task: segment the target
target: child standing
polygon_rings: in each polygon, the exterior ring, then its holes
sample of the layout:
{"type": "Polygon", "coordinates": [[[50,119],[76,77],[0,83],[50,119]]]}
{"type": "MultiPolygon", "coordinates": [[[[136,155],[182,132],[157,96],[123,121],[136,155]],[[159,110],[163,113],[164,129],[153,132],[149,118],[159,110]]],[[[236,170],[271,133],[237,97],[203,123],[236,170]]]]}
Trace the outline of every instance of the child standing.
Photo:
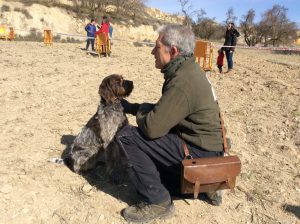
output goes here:
{"type": "Polygon", "coordinates": [[[217,65],[218,68],[220,73],[222,73],[222,70],[224,58],[224,52],[222,48],[218,50],[217,65]]]}
{"type": "Polygon", "coordinates": [[[85,26],[85,30],[87,33],[87,37],[86,50],[88,50],[90,43],[92,47],[92,51],[95,51],[94,44],[94,36],[96,31],[95,20],[93,19],[91,19],[91,22],[85,26]]]}

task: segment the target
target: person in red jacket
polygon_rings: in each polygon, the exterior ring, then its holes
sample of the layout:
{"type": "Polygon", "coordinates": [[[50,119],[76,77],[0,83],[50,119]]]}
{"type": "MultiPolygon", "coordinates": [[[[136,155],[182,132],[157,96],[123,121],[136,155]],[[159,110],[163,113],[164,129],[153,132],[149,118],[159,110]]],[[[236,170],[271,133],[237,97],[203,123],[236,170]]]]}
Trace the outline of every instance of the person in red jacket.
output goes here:
{"type": "Polygon", "coordinates": [[[217,65],[218,68],[220,73],[222,73],[222,70],[224,58],[224,52],[222,48],[218,50],[217,65]]]}
{"type": "Polygon", "coordinates": [[[106,36],[110,36],[107,34],[109,34],[109,30],[110,24],[107,16],[103,16],[103,21],[102,19],[101,27],[98,26],[99,30],[94,34],[97,35],[101,33],[105,33],[108,35],[106,36]]]}

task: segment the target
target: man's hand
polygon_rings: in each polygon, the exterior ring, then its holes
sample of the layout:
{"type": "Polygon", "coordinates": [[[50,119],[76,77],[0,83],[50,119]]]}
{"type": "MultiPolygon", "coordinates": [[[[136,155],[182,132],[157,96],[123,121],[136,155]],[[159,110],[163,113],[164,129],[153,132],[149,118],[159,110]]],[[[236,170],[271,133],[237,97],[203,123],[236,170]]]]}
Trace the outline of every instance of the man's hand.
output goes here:
{"type": "Polygon", "coordinates": [[[138,109],[138,111],[144,112],[148,112],[152,110],[153,110],[153,109],[155,105],[156,104],[144,103],[140,105],[138,109]]]}
{"type": "Polygon", "coordinates": [[[139,108],[140,104],[136,103],[131,103],[124,99],[123,100],[122,98],[121,103],[124,109],[124,112],[129,114],[136,115],[137,112],[139,108]]]}

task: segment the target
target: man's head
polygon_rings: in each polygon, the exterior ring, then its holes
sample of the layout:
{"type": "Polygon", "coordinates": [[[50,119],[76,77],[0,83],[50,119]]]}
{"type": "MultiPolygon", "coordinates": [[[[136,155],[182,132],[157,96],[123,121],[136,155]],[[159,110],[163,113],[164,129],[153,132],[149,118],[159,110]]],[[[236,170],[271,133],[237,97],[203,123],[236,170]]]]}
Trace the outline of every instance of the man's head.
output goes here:
{"type": "Polygon", "coordinates": [[[156,44],[151,53],[155,56],[155,68],[161,69],[173,59],[179,55],[190,55],[194,53],[195,41],[195,37],[193,31],[189,27],[182,25],[167,25],[162,27],[158,30],[159,36],[156,41],[156,44]]]}
{"type": "Polygon", "coordinates": [[[234,23],[233,22],[229,22],[227,26],[228,31],[229,30],[233,28],[234,28],[234,23]]]}
{"type": "Polygon", "coordinates": [[[91,19],[91,23],[94,24],[95,24],[95,19],[91,19]]]}
{"type": "Polygon", "coordinates": [[[107,16],[105,14],[102,18],[104,23],[110,22],[109,21],[109,20],[107,16]]]}

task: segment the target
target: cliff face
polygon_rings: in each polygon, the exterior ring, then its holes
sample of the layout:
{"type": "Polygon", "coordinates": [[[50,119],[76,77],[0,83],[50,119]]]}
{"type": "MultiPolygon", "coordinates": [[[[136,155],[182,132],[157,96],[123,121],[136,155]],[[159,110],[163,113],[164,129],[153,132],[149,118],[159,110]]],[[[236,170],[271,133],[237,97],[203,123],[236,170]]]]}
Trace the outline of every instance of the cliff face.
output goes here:
{"type": "MultiPolygon", "coordinates": [[[[89,18],[83,19],[78,18],[75,13],[65,10],[67,9],[56,7],[48,7],[38,4],[33,4],[29,6],[19,2],[16,2],[0,0],[0,24],[4,24],[8,26],[12,26],[15,30],[15,34],[25,36],[30,34],[30,30],[34,29],[38,32],[43,32],[44,29],[52,29],[55,35],[59,33],[74,35],[69,37],[78,38],[76,35],[80,35],[85,36],[84,26],[89,22],[89,18]]],[[[118,24],[111,23],[114,29],[113,36],[114,38],[141,41],[146,39],[153,41],[157,35],[154,27],[158,27],[159,23],[148,25],[144,25],[136,26],[130,25],[130,22],[121,22],[118,24]]],[[[182,23],[182,18],[163,13],[157,9],[146,8],[147,15],[160,22],[161,24],[166,23],[182,23]]],[[[71,3],[65,0],[64,4],[66,3],[70,4],[71,3]]],[[[62,38],[66,38],[66,35],[61,35],[62,38]]]]}

